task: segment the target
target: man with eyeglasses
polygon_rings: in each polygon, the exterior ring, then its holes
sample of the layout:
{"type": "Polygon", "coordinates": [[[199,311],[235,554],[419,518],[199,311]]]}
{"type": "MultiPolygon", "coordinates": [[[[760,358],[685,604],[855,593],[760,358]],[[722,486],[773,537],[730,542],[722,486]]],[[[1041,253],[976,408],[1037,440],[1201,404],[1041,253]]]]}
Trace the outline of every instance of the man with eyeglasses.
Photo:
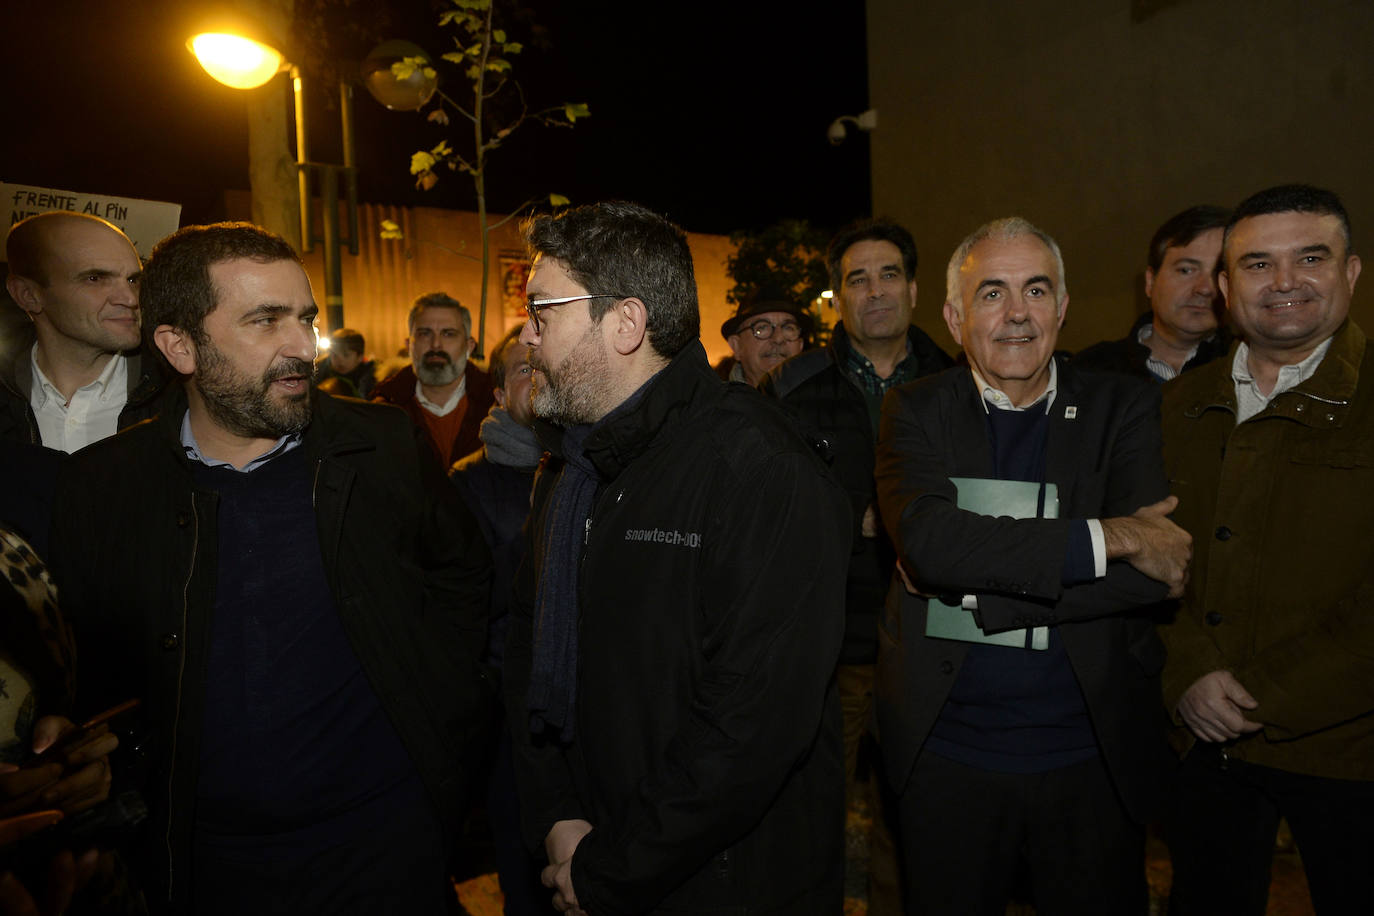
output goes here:
{"type": "MultiPolygon", "coordinates": [[[[953,362],[925,333],[911,323],[916,299],[917,248],[909,231],[886,219],[857,221],[837,234],[829,246],[827,259],[836,307],[841,315],[827,347],[803,353],[770,373],[759,388],[777,399],[829,453],[832,472],[849,494],[852,509],[854,550],[849,562],[845,604],[846,632],[837,678],[844,715],[846,782],[850,808],[855,805],[858,750],[873,715],[873,685],[877,652],[877,621],[895,565],[895,551],[876,519],[874,470],[879,410],[885,393],[896,385],[949,368],[953,362]]],[[[875,809],[869,892],[870,913],[900,912],[896,860],[889,837],[875,809]]],[[[876,791],[879,780],[869,780],[876,791]]]]}
{"type": "Polygon", "coordinates": [[[831,681],[842,638],[841,606],[849,527],[844,493],[778,407],[743,386],[723,384],[705,358],[690,249],[681,229],[634,203],[603,203],[536,218],[527,226],[529,319],[521,338],[530,348],[537,430],[551,455],[535,482],[526,562],[516,578],[507,637],[504,680],[527,843],[545,848],[549,862],[541,877],[559,910],[577,913],[782,913],[832,916],[842,910],[842,767],[839,704],[831,681]]]}
{"type": "Polygon", "coordinates": [[[444,468],[481,447],[478,428],[494,402],[493,388],[485,372],[468,362],[477,341],[471,336],[471,313],[456,300],[440,291],[417,298],[408,316],[410,365],[374,388],[372,399],[401,407],[425,433],[444,468]]]}
{"type": "Polygon", "coordinates": [[[756,387],[767,372],[801,352],[810,336],[813,319],[804,309],[780,296],[762,293],[741,303],[735,315],[720,327],[736,361],[729,374],[729,381],[740,381],[756,387]]]}

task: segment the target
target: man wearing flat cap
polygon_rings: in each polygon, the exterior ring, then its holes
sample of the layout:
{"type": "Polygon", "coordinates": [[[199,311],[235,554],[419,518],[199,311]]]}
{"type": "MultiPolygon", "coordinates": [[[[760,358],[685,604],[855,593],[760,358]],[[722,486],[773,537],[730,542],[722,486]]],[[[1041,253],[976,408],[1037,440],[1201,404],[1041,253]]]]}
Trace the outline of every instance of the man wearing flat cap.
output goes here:
{"type": "Polygon", "coordinates": [[[744,382],[755,387],[771,369],[801,352],[811,335],[813,320],[809,313],[780,294],[762,292],[741,303],[735,315],[721,326],[721,332],[736,359],[727,380],[744,382]]]}

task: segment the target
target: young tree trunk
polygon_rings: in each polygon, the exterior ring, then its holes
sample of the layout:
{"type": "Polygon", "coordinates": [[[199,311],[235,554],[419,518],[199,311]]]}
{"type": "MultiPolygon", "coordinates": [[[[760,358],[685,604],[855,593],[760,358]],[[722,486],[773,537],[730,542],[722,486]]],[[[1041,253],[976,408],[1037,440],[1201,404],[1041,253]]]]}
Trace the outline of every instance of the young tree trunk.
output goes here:
{"type": "MultiPolygon", "coordinates": [[[[281,235],[299,251],[301,247],[299,197],[295,159],[291,151],[288,100],[291,89],[286,76],[278,76],[248,96],[250,183],[253,222],[281,235]]],[[[283,40],[289,35],[295,0],[238,0],[234,5],[263,25],[269,32],[283,40]]]]}

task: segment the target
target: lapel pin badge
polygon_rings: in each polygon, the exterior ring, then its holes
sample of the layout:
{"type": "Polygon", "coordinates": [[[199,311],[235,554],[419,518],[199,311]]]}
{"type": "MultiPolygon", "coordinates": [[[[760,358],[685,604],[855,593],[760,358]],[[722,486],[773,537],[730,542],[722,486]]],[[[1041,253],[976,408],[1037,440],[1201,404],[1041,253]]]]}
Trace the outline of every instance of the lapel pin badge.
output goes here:
{"type": "Polygon", "coordinates": [[[1077,406],[1066,406],[1064,413],[1065,419],[1071,420],[1076,418],[1077,414],[1077,406]]]}

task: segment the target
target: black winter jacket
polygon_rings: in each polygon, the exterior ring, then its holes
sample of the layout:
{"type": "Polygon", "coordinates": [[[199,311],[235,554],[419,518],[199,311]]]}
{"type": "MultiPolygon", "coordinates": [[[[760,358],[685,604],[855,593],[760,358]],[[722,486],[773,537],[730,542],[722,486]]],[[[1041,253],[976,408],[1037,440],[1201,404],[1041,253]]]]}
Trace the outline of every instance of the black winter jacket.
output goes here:
{"type": "Polygon", "coordinates": [[[472,512],[492,553],[493,571],[487,645],[487,663],[499,671],[503,666],[511,587],[526,547],[523,528],[530,511],[530,501],[536,467],[520,468],[495,462],[489,459],[485,447],[456,462],[450,471],[449,478],[472,512]]]}
{"type": "MultiPolygon", "coordinates": [[[[1149,370],[1147,364],[1150,354],[1150,348],[1137,339],[1140,329],[1153,321],[1153,314],[1147,311],[1137,319],[1126,336],[1117,340],[1100,342],[1084,349],[1071,359],[1072,365],[1078,370],[1110,371],[1128,374],[1157,384],[1161,382],[1149,370]]],[[[1181,372],[1186,372],[1227,354],[1232,340],[1230,333],[1224,327],[1218,329],[1212,336],[1200,342],[1196,353],[1182,368],[1181,372]]]]}
{"type": "MultiPolygon", "coordinates": [[[[216,577],[216,494],[197,488],[178,436],[186,402],[178,384],[176,400],[162,416],[83,449],[63,464],[52,533],[52,567],[77,637],[80,661],[78,710],[97,710],[130,696],[143,698],[141,751],[149,771],[145,793],[152,812],[140,868],[153,911],[182,912],[186,903],[208,647],[216,577]]],[[[313,416],[300,447],[313,470],[313,498],[325,568],[345,632],[379,701],[396,729],[447,830],[455,824],[473,756],[464,745],[492,701],[488,679],[479,664],[491,561],[475,522],[433,462],[427,445],[404,414],[391,408],[312,393],[313,416]]]]}
{"type": "Polygon", "coordinates": [[[542,563],[548,499],[558,474],[546,468],[536,483],[529,558],[517,580],[506,660],[506,686],[528,840],[537,848],[557,820],[582,818],[594,825],[573,856],[570,876],[582,907],[593,916],[650,913],[839,913],[842,895],[843,775],[839,709],[831,678],[843,634],[840,607],[850,527],[846,499],[783,413],[752,389],[720,382],[697,343],[682,352],[650,383],[637,408],[592,432],[585,449],[600,478],[581,563],[576,736],[568,747],[532,738],[526,708],[533,631],[534,571],[542,563]]]}
{"type": "MultiPolygon", "coordinates": [[[[0,349],[0,440],[35,445],[41,445],[39,428],[30,404],[30,393],[32,386],[32,368],[29,356],[35,339],[32,323],[18,326],[17,336],[0,349]]],[[[136,351],[129,353],[127,401],[117,420],[118,429],[122,430],[157,414],[165,402],[169,379],[157,358],[136,351]]]]}
{"type": "MultiPolygon", "coordinates": [[[[796,418],[805,435],[821,444],[822,453],[828,454],[832,473],[850,497],[853,526],[852,546],[845,597],[846,627],[841,661],[846,664],[872,664],[877,658],[877,623],[897,557],[881,524],[876,537],[864,538],[859,530],[866,509],[877,504],[874,478],[877,408],[881,398],[870,398],[844,366],[851,347],[842,323],[834,328],[830,346],[798,354],[769,373],[758,388],[778,400],[796,418]]],[[[921,377],[952,367],[953,362],[921,329],[910,326],[907,337],[921,377]]]]}

